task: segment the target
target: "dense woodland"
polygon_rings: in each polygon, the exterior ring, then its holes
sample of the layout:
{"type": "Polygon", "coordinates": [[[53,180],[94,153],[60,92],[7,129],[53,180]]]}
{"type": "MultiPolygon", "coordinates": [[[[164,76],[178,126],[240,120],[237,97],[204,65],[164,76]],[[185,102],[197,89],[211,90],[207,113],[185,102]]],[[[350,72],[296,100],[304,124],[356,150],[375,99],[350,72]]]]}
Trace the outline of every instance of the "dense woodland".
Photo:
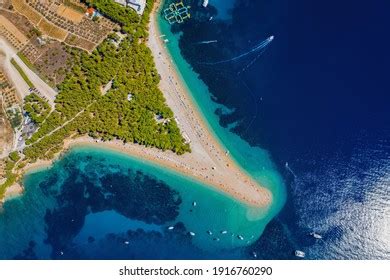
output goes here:
{"type": "Polygon", "coordinates": [[[72,70],[58,87],[59,91],[56,100],[56,108],[47,116],[47,106],[34,96],[28,98],[25,109],[33,120],[40,125],[38,131],[26,142],[27,146],[24,151],[27,160],[32,161],[49,158],[62,149],[64,139],[70,136],[87,134],[95,138],[99,138],[103,140],[120,139],[126,142],[132,142],[155,147],[165,150],[171,150],[179,154],[190,151],[189,145],[185,143],[174,119],[172,111],[167,107],[162,92],[158,89],[159,78],[150,49],[146,46],[145,41],[147,34],[147,25],[154,0],[148,0],[144,15],[140,17],[132,9],[124,7],[110,0],[87,0],[87,4],[96,7],[101,14],[120,24],[122,34],[127,35],[121,40],[119,36],[111,35],[90,54],[77,49],[70,49],[74,62],[74,66],[72,70]],[[102,89],[112,81],[112,87],[104,94],[102,89]],[[157,117],[166,121],[156,122],[157,117]]]}
{"type": "Polygon", "coordinates": [[[58,87],[59,92],[55,101],[55,110],[51,111],[47,102],[33,92],[25,100],[24,110],[39,127],[30,139],[26,139],[26,147],[23,152],[25,157],[21,158],[17,152],[11,153],[6,162],[6,180],[0,187],[0,198],[4,195],[5,189],[17,180],[16,170],[21,168],[28,162],[33,162],[39,159],[50,159],[62,149],[64,141],[67,137],[85,135],[104,140],[118,139],[147,146],[157,147],[163,150],[171,150],[178,154],[182,154],[190,151],[190,146],[186,144],[174,119],[172,111],[167,107],[162,92],[158,89],[159,78],[150,49],[146,46],[145,41],[147,37],[147,25],[154,0],[147,0],[147,5],[144,13],[141,18],[132,9],[124,7],[110,0],[87,0],[86,3],[98,9],[100,13],[122,26],[120,31],[124,36],[111,35],[94,50],[91,54],[74,48],[69,49],[73,62],[73,67],[64,80],[58,87]],[[103,89],[108,84],[112,84],[111,88],[104,93],[103,89]]]}
{"type": "Polygon", "coordinates": [[[46,100],[39,96],[35,93],[33,93],[25,97],[23,109],[29,115],[33,122],[39,125],[40,124],[46,119],[50,112],[50,106],[46,100]]]}

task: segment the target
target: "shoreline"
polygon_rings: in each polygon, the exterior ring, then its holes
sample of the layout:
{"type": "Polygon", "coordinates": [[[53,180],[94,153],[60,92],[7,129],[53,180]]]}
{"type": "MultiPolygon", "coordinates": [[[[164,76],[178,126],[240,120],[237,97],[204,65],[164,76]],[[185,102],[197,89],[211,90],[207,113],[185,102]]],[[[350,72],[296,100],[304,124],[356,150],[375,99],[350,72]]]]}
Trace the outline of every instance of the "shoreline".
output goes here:
{"type": "MultiPolygon", "coordinates": [[[[190,129],[192,132],[196,131],[197,137],[204,147],[211,147],[209,153],[214,155],[214,160],[227,162],[227,167],[231,167],[230,171],[236,169],[240,177],[248,186],[257,188],[257,194],[261,193],[264,197],[260,199],[263,203],[253,203],[258,206],[269,206],[272,202],[272,195],[270,191],[252,179],[248,173],[231,157],[221,141],[212,129],[212,128],[205,120],[201,108],[199,108],[192,96],[190,90],[181,77],[171,55],[167,49],[162,39],[162,34],[159,29],[157,16],[160,10],[162,4],[162,0],[157,0],[150,15],[149,32],[149,36],[147,44],[152,51],[158,72],[161,75],[160,88],[167,100],[167,104],[174,112],[176,117],[178,115],[176,110],[173,110],[174,106],[169,98],[169,86],[164,88],[163,80],[168,81],[172,76],[171,84],[180,102],[187,111],[186,118],[196,124],[190,129]],[[151,43],[151,39],[154,39],[156,44],[151,43]],[[159,64],[159,57],[164,62],[159,64]],[[164,70],[165,65],[168,71],[164,70]],[[162,75],[167,73],[169,75],[162,75]]],[[[177,123],[182,132],[187,133],[186,126],[177,123]]],[[[192,150],[194,148],[191,144],[192,150]]]]}
{"type": "Polygon", "coordinates": [[[161,2],[157,0],[150,15],[149,30],[149,37],[146,43],[152,52],[157,70],[161,77],[159,87],[163,93],[167,104],[173,111],[179,127],[182,132],[190,142],[192,152],[180,156],[170,151],[164,151],[131,143],[124,143],[118,140],[104,142],[84,136],[73,139],[65,139],[64,148],[52,161],[39,161],[35,163],[26,165],[22,170],[22,174],[41,168],[50,166],[58,157],[72,147],[79,145],[86,145],[111,149],[127,154],[140,160],[144,160],[175,171],[207,185],[249,206],[267,208],[272,204],[272,195],[270,191],[255,181],[232,159],[205,122],[198,107],[192,99],[191,93],[179,76],[169,53],[161,39],[157,21],[157,17],[161,2]]]}

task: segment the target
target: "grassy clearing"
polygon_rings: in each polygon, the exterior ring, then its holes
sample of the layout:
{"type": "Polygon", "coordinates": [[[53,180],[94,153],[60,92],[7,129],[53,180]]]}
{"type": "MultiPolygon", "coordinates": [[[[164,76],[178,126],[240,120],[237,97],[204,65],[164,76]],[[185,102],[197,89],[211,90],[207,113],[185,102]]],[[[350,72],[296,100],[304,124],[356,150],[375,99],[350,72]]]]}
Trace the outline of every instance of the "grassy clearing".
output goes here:
{"type": "Polygon", "coordinates": [[[25,73],[22,69],[12,57],[11,62],[12,64],[16,69],[28,85],[30,88],[34,88],[34,85],[33,84],[29,79],[25,73]]]}

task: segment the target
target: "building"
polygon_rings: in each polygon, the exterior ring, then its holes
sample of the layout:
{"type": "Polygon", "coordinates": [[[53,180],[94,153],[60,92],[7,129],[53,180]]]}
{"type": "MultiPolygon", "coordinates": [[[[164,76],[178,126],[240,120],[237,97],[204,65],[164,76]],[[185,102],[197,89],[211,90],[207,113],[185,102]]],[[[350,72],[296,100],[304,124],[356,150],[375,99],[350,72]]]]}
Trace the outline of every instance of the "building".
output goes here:
{"type": "Polygon", "coordinates": [[[85,15],[91,18],[95,17],[97,13],[97,12],[93,7],[89,7],[86,11],[85,15]]]}
{"type": "Polygon", "coordinates": [[[129,7],[133,9],[138,13],[136,14],[142,15],[144,11],[146,4],[146,0],[113,0],[117,3],[123,6],[129,7]]]}

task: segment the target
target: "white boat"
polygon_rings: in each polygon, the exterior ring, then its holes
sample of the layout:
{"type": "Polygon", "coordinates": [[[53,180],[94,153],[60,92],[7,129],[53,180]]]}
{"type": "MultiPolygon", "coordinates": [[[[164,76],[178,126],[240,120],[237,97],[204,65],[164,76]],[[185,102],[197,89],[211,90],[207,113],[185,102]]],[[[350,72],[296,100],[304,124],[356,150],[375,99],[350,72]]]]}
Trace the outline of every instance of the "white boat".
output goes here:
{"type": "Polygon", "coordinates": [[[125,241],[124,244],[129,245],[130,242],[129,241],[125,241]]]}
{"type": "Polygon", "coordinates": [[[304,252],[299,250],[295,250],[295,256],[297,257],[304,258],[305,257],[305,253],[304,252]]]}
{"type": "Polygon", "coordinates": [[[195,233],[194,232],[190,232],[188,233],[192,236],[195,236],[195,233]]]}
{"type": "Polygon", "coordinates": [[[197,206],[197,202],[195,200],[192,204],[193,207],[196,207],[197,206]]]}
{"type": "Polygon", "coordinates": [[[213,233],[209,230],[207,230],[207,234],[212,235],[213,233]]]}
{"type": "Polygon", "coordinates": [[[239,238],[237,239],[244,240],[244,237],[240,235],[236,236],[239,238]]]}
{"type": "Polygon", "coordinates": [[[221,233],[222,234],[227,234],[227,231],[226,230],[222,230],[221,233]]]}
{"type": "Polygon", "coordinates": [[[316,239],[322,239],[322,236],[319,234],[315,232],[313,232],[309,234],[314,237],[316,239]]]}
{"type": "Polygon", "coordinates": [[[206,8],[208,6],[209,0],[203,0],[202,6],[206,8]]]}
{"type": "Polygon", "coordinates": [[[253,257],[256,258],[257,258],[257,253],[256,252],[252,252],[253,257]]]}
{"type": "Polygon", "coordinates": [[[173,230],[174,228],[174,226],[170,226],[169,225],[168,230],[173,230]]]}

